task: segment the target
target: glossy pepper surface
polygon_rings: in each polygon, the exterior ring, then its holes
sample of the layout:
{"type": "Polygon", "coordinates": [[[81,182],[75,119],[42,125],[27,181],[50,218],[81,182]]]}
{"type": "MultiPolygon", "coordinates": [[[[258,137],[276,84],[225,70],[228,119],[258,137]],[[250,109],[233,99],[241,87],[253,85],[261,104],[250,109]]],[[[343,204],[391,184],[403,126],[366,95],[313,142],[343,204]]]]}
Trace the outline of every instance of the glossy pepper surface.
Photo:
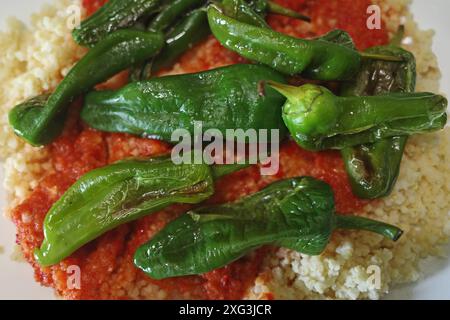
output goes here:
{"type": "Polygon", "coordinates": [[[134,81],[147,80],[156,72],[165,67],[170,66],[180,55],[205,38],[210,34],[206,13],[200,11],[203,9],[195,9],[206,4],[207,0],[176,0],[171,3],[167,3],[156,16],[150,22],[146,28],[149,30],[164,32],[166,36],[166,43],[164,48],[158,56],[157,61],[153,59],[137,65],[130,69],[130,81],[134,81]]]}
{"type": "Polygon", "coordinates": [[[206,4],[207,0],[175,0],[170,3],[166,4],[159,14],[149,23],[148,29],[156,31],[164,31],[169,28],[173,27],[173,25],[179,18],[192,10],[197,8],[206,4]]]}
{"type": "Polygon", "coordinates": [[[206,13],[203,9],[196,9],[183,18],[180,23],[170,30],[166,36],[165,46],[157,56],[153,59],[144,63],[135,66],[131,69],[130,76],[130,81],[138,81],[150,79],[153,74],[163,68],[170,67],[184,52],[203,40],[210,34],[206,13]]]}
{"type": "Polygon", "coordinates": [[[231,17],[241,22],[265,28],[270,28],[265,19],[265,14],[268,8],[267,4],[264,11],[259,13],[252,8],[251,4],[246,1],[242,0],[221,0],[220,6],[223,10],[226,15],[231,17]]]}
{"type": "Polygon", "coordinates": [[[53,206],[46,216],[44,223],[44,240],[40,249],[36,250],[35,255],[37,261],[44,266],[52,265],[58,263],[83,245],[118,226],[162,209],[170,205],[179,203],[190,204],[198,203],[210,197],[214,191],[214,180],[247,166],[245,165],[228,165],[214,166],[190,164],[174,164],[171,158],[156,158],[144,160],[128,160],[91,171],[80,178],[53,206]]]}
{"type": "MultiPolygon", "coordinates": [[[[265,22],[264,18],[267,13],[272,13],[310,22],[310,18],[290,9],[277,4],[273,1],[263,0],[252,1],[244,0],[217,0],[215,2],[227,11],[227,14],[235,18],[244,22],[255,21],[261,23],[261,26],[268,26],[265,22]]],[[[150,30],[166,30],[172,26],[182,16],[188,13],[192,10],[207,5],[209,1],[205,0],[176,0],[169,3],[165,4],[160,13],[150,22],[149,27],[150,30]]]]}
{"type": "Polygon", "coordinates": [[[273,30],[241,22],[226,15],[212,5],[208,9],[208,18],[210,27],[214,35],[222,45],[246,58],[269,66],[285,74],[292,75],[302,75],[310,79],[325,80],[349,80],[359,71],[362,57],[358,52],[347,47],[327,41],[307,40],[295,38],[277,32],[273,30]]]}
{"type": "Polygon", "coordinates": [[[35,146],[45,145],[53,141],[62,131],[66,116],[67,109],[72,101],[80,95],[91,89],[97,84],[105,81],[119,72],[128,68],[136,63],[141,62],[155,55],[164,45],[164,35],[158,32],[146,32],[130,30],[119,30],[105,38],[87,53],[71,70],[51,95],[45,95],[34,98],[15,107],[9,112],[9,121],[16,134],[35,146]]]}
{"type": "MultiPolygon", "coordinates": [[[[174,63],[184,52],[190,49],[195,45],[205,39],[211,33],[208,22],[207,14],[205,8],[200,8],[191,12],[184,17],[179,24],[175,25],[168,33],[165,47],[159,55],[155,59],[152,64],[152,72],[156,72],[161,69],[168,67],[174,63]]],[[[263,27],[268,27],[268,26],[262,15],[256,13],[253,9],[250,4],[243,0],[222,0],[221,5],[230,17],[234,17],[241,21],[251,23],[263,27]]],[[[143,73],[149,78],[150,72],[143,73]]],[[[288,13],[291,11],[285,9],[288,13]]]]}
{"type": "Polygon", "coordinates": [[[119,29],[124,29],[133,26],[139,18],[143,16],[159,10],[163,0],[110,0],[105,4],[91,16],[83,21],[82,21],[80,26],[74,29],[72,34],[75,41],[81,45],[91,47],[104,38],[113,32],[119,29]]]}
{"type": "Polygon", "coordinates": [[[270,84],[287,97],[288,101],[283,108],[283,118],[290,132],[298,144],[304,148],[310,150],[340,149],[361,144],[374,143],[386,138],[398,136],[406,136],[414,134],[439,130],[445,126],[447,119],[446,109],[447,101],[444,97],[430,93],[396,93],[374,96],[348,97],[338,97],[326,88],[320,86],[309,84],[299,87],[276,84],[270,84]]]}
{"type": "Polygon", "coordinates": [[[304,177],[275,182],[261,191],[233,203],[193,210],[170,223],[152,239],[137,250],[134,259],[135,265],[151,277],[156,279],[205,273],[224,266],[263,245],[273,245],[283,247],[310,255],[318,255],[325,249],[334,230],[338,228],[368,230],[379,234],[396,241],[403,232],[394,226],[360,217],[340,215],[336,214],[332,189],[325,183],[308,177],[304,177]]]}
{"type": "MultiPolygon", "coordinates": [[[[165,49],[153,60],[145,64],[134,67],[130,75],[131,81],[137,81],[149,79],[155,73],[164,68],[169,67],[185,52],[208,37],[211,33],[208,23],[205,6],[197,8],[190,12],[188,10],[202,5],[206,5],[208,1],[182,0],[178,0],[171,4],[167,5],[165,9],[160,12],[149,25],[149,29],[154,30],[158,30],[167,32],[165,49]],[[178,18],[180,23],[175,23],[178,18]]],[[[269,1],[265,0],[256,1],[234,0],[221,0],[220,5],[228,15],[241,21],[263,27],[268,27],[264,17],[267,12],[274,12],[299,19],[310,21],[308,18],[289,9],[276,5],[269,1]]]]}
{"type": "Polygon", "coordinates": [[[152,64],[152,69],[154,73],[159,70],[170,66],[185,52],[190,49],[195,45],[205,39],[210,33],[206,11],[203,9],[197,9],[188,14],[185,18],[170,31],[166,37],[166,45],[159,55],[155,58],[152,64]]]}
{"type": "Polygon", "coordinates": [[[163,77],[140,82],[132,83],[117,91],[110,91],[94,92],[87,95],[81,114],[82,119],[90,126],[102,131],[113,132],[121,132],[144,136],[149,136],[171,142],[172,133],[178,129],[185,129],[193,136],[195,122],[202,122],[203,130],[218,129],[225,137],[226,129],[241,129],[245,131],[249,129],[278,129],[280,138],[284,137],[287,132],[281,117],[281,108],[285,100],[283,96],[270,87],[262,90],[264,81],[276,79],[281,81],[285,81],[284,77],[277,72],[265,66],[239,64],[198,73],[163,77]]]}
{"type": "MultiPolygon", "coordinates": [[[[346,148],[341,151],[352,188],[354,194],[362,198],[370,199],[379,198],[390,194],[398,177],[402,158],[408,136],[398,136],[385,139],[372,144],[367,144],[346,148]]],[[[383,61],[364,61],[361,70],[354,81],[345,84],[341,90],[341,96],[360,96],[379,95],[391,92],[414,92],[416,80],[416,65],[414,55],[407,51],[393,45],[369,48],[368,52],[372,53],[393,55],[402,57],[404,62],[398,63],[383,61]]]]}
{"type": "MultiPolygon", "coordinates": [[[[226,11],[226,14],[242,22],[247,22],[251,24],[258,25],[258,21],[254,19],[255,13],[264,19],[268,13],[275,14],[291,18],[308,22],[311,22],[311,18],[300,13],[278,4],[274,1],[262,0],[219,0],[217,1],[212,1],[215,5],[226,11]],[[252,23],[252,21],[257,23],[252,23]]],[[[265,23],[260,25],[263,26],[269,26],[265,23]]]]}

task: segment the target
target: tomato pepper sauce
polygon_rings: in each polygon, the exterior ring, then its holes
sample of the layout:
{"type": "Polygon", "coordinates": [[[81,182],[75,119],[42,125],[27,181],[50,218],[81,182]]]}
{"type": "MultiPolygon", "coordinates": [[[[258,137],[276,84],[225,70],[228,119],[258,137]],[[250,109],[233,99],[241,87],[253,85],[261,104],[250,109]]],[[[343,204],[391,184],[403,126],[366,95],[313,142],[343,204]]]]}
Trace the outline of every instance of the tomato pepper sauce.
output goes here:
{"type": "Polygon", "coordinates": [[[93,14],[94,13],[105,4],[109,0],[82,0],[82,5],[83,7],[86,11],[86,15],[89,16],[93,14]]]}
{"type": "MultiPolygon", "coordinates": [[[[43,177],[39,185],[24,202],[13,210],[12,216],[17,228],[17,242],[21,247],[26,259],[33,265],[36,279],[44,285],[54,287],[59,295],[69,299],[124,299],[148,297],[161,298],[235,299],[241,298],[257,276],[265,256],[273,248],[265,247],[225,267],[200,276],[183,277],[157,281],[148,277],[133,265],[133,256],[136,249],[147,241],[167,223],[187,210],[188,206],[174,206],[111,231],[85,246],[59,264],[48,268],[42,268],[34,261],[33,252],[43,241],[42,226],[46,213],[59,198],[80,176],[89,171],[127,157],[150,157],[170,152],[170,146],[163,142],[121,134],[102,133],[88,128],[79,121],[78,116],[81,101],[77,101],[72,107],[71,115],[63,135],[48,148],[54,170],[43,177]],[[71,285],[70,266],[78,266],[81,271],[81,287],[71,285]]],[[[281,145],[280,156],[280,172],[275,176],[261,176],[259,168],[255,166],[223,178],[217,183],[215,196],[207,202],[216,203],[234,200],[257,191],[275,180],[291,177],[307,175],[322,179],[331,185],[335,193],[337,211],[344,213],[352,213],[361,210],[368,202],[359,199],[352,194],[348,179],[339,152],[329,151],[316,153],[303,150],[290,140],[281,145]]],[[[368,0],[280,0],[276,2],[313,17],[310,24],[271,14],[268,18],[270,25],[277,30],[298,37],[314,37],[336,28],[342,28],[350,33],[359,49],[388,43],[388,34],[384,26],[379,30],[369,30],[366,26],[366,9],[372,3],[368,0]]],[[[183,55],[179,60],[177,68],[185,72],[195,72],[244,61],[239,56],[223,48],[214,38],[210,38],[183,55]]],[[[88,15],[93,13],[104,4],[106,0],[82,0],[88,15]]],[[[102,85],[117,87],[117,77],[113,84],[102,85]]]]}

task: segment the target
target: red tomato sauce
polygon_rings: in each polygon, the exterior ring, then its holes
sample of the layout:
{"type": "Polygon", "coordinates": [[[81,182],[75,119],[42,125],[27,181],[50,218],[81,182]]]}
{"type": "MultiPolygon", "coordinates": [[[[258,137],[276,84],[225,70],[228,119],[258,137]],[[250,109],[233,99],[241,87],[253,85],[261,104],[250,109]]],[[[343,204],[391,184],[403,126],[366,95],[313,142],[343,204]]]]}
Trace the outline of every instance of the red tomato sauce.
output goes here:
{"type": "MultiPolygon", "coordinates": [[[[225,267],[200,276],[184,277],[159,281],[151,279],[132,265],[135,249],[147,241],[167,223],[187,210],[188,206],[174,206],[111,231],[85,246],[59,264],[48,268],[42,268],[34,261],[33,252],[43,241],[42,226],[46,213],[59,198],[80,176],[89,171],[127,157],[149,157],[168,153],[171,147],[163,142],[121,134],[102,133],[88,128],[79,121],[78,113],[81,100],[72,105],[72,114],[63,135],[48,148],[54,170],[46,174],[27,200],[13,210],[12,216],[17,228],[17,242],[21,247],[26,259],[33,265],[36,279],[44,285],[54,287],[59,294],[68,299],[128,299],[151,295],[158,298],[240,299],[258,274],[265,256],[272,248],[263,248],[225,267]],[[77,265],[81,270],[81,288],[70,288],[68,284],[68,266],[77,265]],[[167,292],[160,297],[154,293],[159,288],[167,292]]],[[[342,159],[337,151],[315,152],[304,151],[291,140],[282,145],[280,152],[280,172],[275,176],[261,176],[257,165],[226,177],[217,182],[216,195],[208,202],[217,203],[235,200],[243,196],[256,192],[273,181],[290,177],[307,175],[322,179],[331,185],[335,193],[337,211],[344,213],[352,213],[361,210],[367,203],[352,194],[342,159]]],[[[269,16],[269,22],[276,30],[300,37],[314,37],[336,28],[341,28],[349,32],[360,49],[387,43],[388,35],[384,27],[380,30],[368,30],[366,26],[366,9],[372,3],[368,0],[280,0],[279,3],[312,17],[313,21],[310,25],[292,19],[273,15],[269,16]]],[[[181,56],[178,66],[186,72],[195,72],[244,61],[239,56],[225,49],[212,37],[181,56]]],[[[104,4],[106,0],[84,0],[83,4],[89,16],[104,4]]],[[[124,78],[123,74],[103,87],[119,87],[124,78]]]]}
{"type": "Polygon", "coordinates": [[[93,14],[94,13],[105,4],[109,0],[83,0],[82,3],[83,7],[86,11],[86,15],[89,16],[93,14]]]}

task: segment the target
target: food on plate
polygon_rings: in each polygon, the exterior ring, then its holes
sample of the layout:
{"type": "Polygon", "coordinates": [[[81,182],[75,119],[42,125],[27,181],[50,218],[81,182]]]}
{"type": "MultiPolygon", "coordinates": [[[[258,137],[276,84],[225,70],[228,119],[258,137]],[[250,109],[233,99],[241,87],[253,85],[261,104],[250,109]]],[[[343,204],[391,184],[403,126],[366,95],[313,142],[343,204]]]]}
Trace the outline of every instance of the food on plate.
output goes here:
{"type": "Polygon", "coordinates": [[[273,2],[264,0],[176,1],[61,0],[32,19],[33,31],[16,22],[12,31],[0,35],[2,73],[0,107],[10,118],[2,117],[0,143],[5,161],[6,186],[10,196],[9,214],[17,228],[17,242],[26,260],[34,267],[36,280],[66,299],[306,299],[321,298],[354,299],[378,299],[396,284],[417,280],[421,258],[439,254],[441,245],[449,242],[449,132],[445,127],[447,100],[438,94],[439,70],[430,48],[432,36],[417,29],[410,16],[406,2],[355,0],[280,0],[273,2]],[[266,163],[220,164],[220,153],[213,163],[176,164],[173,160],[174,145],[171,136],[178,128],[193,132],[193,125],[200,120],[206,129],[280,130],[279,151],[272,155],[278,162],[276,175],[262,175],[266,163]],[[82,22],[73,32],[67,28],[67,6],[75,4],[84,6],[82,22]],[[367,7],[375,3],[383,10],[381,28],[367,28],[367,7]],[[72,288],[67,281],[75,265],[80,272],[80,285],[72,288]],[[380,286],[371,282],[373,267],[380,269],[380,286]],[[49,95],[60,100],[50,105],[49,95]]]}
{"type": "Polygon", "coordinates": [[[207,38],[210,33],[206,14],[205,10],[201,8],[191,12],[184,17],[182,21],[167,34],[166,39],[166,45],[157,57],[147,64],[143,66],[143,74],[137,79],[142,79],[144,80],[150,78],[152,74],[164,68],[168,68],[186,51],[207,38]]]}
{"type": "Polygon", "coordinates": [[[15,133],[34,146],[45,145],[53,141],[62,132],[68,108],[71,102],[80,95],[91,89],[97,84],[107,80],[119,72],[156,54],[163,47],[163,34],[155,32],[145,32],[130,30],[120,30],[107,36],[83,57],[65,77],[52,94],[35,97],[13,108],[9,114],[9,121],[15,133]]]}
{"type": "MultiPolygon", "coordinates": [[[[118,226],[163,209],[177,203],[194,204],[199,203],[211,197],[214,192],[214,178],[219,178],[225,170],[220,168],[215,169],[205,164],[201,165],[187,164],[175,165],[171,159],[161,159],[157,158],[145,160],[125,160],[118,163],[91,171],[79,179],[54,205],[48,213],[44,222],[44,230],[45,238],[40,249],[36,250],[35,255],[36,260],[43,266],[55,264],[67,257],[82,246],[110,230],[118,226]]],[[[241,169],[239,165],[228,165],[226,173],[241,169]]]]}
{"type": "MultiPolygon", "coordinates": [[[[363,144],[345,148],[340,151],[343,158],[353,191],[359,198],[374,199],[389,195],[392,191],[398,178],[401,163],[408,136],[395,136],[370,144],[363,144]]],[[[372,47],[366,50],[371,52],[401,57],[404,62],[398,63],[383,61],[369,60],[364,63],[359,73],[353,81],[342,86],[340,94],[344,96],[357,96],[380,95],[392,92],[414,92],[416,85],[416,61],[414,55],[400,47],[405,28],[401,27],[389,45],[372,47]]]]}
{"type": "Polygon", "coordinates": [[[269,87],[262,95],[259,88],[260,83],[269,80],[286,82],[282,75],[271,69],[263,66],[244,64],[237,64],[194,74],[178,75],[154,78],[141,82],[134,82],[116,91],[104,91],[92,92],[87,95],[81,112],[81,117],[83,121],[93,128],[103,131],[129,133],[142,136],[155,137],[171,143],[172,135],[177,129],[185,129],[194,137],[195,122],[202,122],[204,130],[213,129],[219,130],[225,136],[227,129],[257,130],[262,129],[279,129],[280,138],[285,137],[286,129],[281,118],[281,108],[285,100],[282,95],[269,87]]]}
{"type": "Polygon", "coordinates": [[[166,31],[172,27],[174,23],[185,15],[191,12],[195,12],[197,10],[192,10],[202,6],[206,4],[206,0],[176,0],[171,3],[164,6],[157,15],[148,24],[147,29],[151,30],[166,31]]]}
{"type": "MultiPolygon", "coordinates": [[[[146,28],[150,30],[158,30],[167,33],[166,38],[166,45],[156,58],[151,60],[144,64],[136,66],[132,71],[130,76],[132,80],[146,80],[154,73],[158,71],[162,68],[170,67],[184,52],[203,40],[209,36],[211,32],[208,22],[206,7],[209,1],[203,0],[178,0],[171,4],[163,7],[158,15],[152,19],[146,28]],[[181,17],[180,22],[176,21],[181,17]],[[192,10],[193,6],[197,9],[192,10]]],[[[222,0],[220,2],[223,8],[228,15],[266,27],[267,23],[263,17],[269,12],[302,20],[309,21],[309,17],[304,16],[295,11],[289,9],[270,1],[264,0],[252,1],[249,3],[243,0],[222,0]]]]}
{"type": "Polygon", "coordinates": [[[373,231],[393,240],[400,238],[402,231],[394,226],[361,217],[346,215],[336,215],[332,189],[324,182],[307,177],[277,181],[255,194],[243,198],[234,203],[196,209],[192,210],[170,223],[159,233],[136,251],[134,260],[136,265],[151,277],[157,279],[206,273],[225,266],[263,245],[272,244],[310,255],[318,255],[323,252],[330,239],[334,229],[357,229],[373,231]]]}
{"type": "Polygon", "coordinates": [[[214,6],[209,6],[208,11],[208,18],[213,35],[227,48],[250,60],[265,64],[285,74],[292,75],[300,74],[309,79],[333,81],[331,80],[349,80],[357,73],[360,67],[362,57],[389,60],[398,60],[397,57],[360,53],[348,46],[329,41],[326,36],[322,38],[310,40],[296,38],[275,31],[269,28],[243,22],[227,16],[214,6]]]}
{"type": "Polygon", "coordinates": [[[308,84],[298,87],[270,82],[271,86],[287,97],[287,101],[283,108],[283,119],[292,136],[301,147],[314,151],[330,149],[337,149],[370,143],[374,143],[383,139],[395,136],[403,136],[443,129],[447,121],[447,100],[442,96],[431,93],[393,93],[374,96],[336,96],[327,88],[312,84],[308,84]]]}
{"type": "Polygon", "coordinates": [[[119,1],[108,1],[98,10],[91,16],[83,21],[80,26],[73,31],[73,39],[79,44],[85,46],[93,46],[114,31],[128,27],[132,27],[138,20],[140,18],[145,15],[151,15],[158,11],[163,2],[162,0],[141,0],[119,1]]]}

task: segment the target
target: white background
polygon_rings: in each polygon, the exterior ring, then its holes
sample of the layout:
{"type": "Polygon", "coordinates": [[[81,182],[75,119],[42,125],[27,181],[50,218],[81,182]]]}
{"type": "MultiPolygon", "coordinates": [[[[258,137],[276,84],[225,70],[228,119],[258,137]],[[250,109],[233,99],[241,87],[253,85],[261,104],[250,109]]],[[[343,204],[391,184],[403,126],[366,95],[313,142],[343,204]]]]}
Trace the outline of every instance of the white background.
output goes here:
{"type": "MultiPolygon", "coordinates": [[[[14,247],[15,235],[13,224],[0,216],[0,244],[5,250],[0,256],[0,299],[50,299],[54,298],[52,290],[47,288],[43,288],[34,282],[32,270],[26,263],[19,263],[11,261],[10,256],[14,247]]],[[[422,29],[436,29],[436,35],[434,41],[434,51],[438,56],[443,78],[441,82],[441,91],[450,96],[450,20],[448,16],[450,9],[450,0],[413,0],[412,10],[422,29]]],[[[418,283],[394,288],[387,298],[392,299],[450,299],[450,259],[430,259],[424,263],[424,276],[418,283]]],[[[17,0],[13,1],[2,1],[0,13],[0,28],[4,29],[6,17],[13,15],[26,21],[30,14],[39,9],[42,4],[51,0],[17,0]]],[[[4,191],[0,188],[0,204],[4,205],[4,191]]],[[[2,173],[0,169],[0,178],[2,182],[2,173]]],[[[450,254],[450,245],[447,250],[450,254]]]]}

